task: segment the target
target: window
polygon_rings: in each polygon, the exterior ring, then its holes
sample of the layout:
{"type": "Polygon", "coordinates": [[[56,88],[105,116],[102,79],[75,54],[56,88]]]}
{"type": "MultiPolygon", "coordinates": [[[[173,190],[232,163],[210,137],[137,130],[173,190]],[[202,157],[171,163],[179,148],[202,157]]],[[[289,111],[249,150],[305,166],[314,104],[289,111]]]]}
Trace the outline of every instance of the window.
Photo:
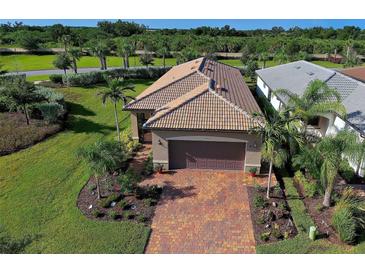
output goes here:
{"type": "Polygon", "coordinates": [[[314,117],[310,119],[309,118],[308,125],[315,126],[319,126],[319,117],[317,116],[318,117],[314,117]]]}

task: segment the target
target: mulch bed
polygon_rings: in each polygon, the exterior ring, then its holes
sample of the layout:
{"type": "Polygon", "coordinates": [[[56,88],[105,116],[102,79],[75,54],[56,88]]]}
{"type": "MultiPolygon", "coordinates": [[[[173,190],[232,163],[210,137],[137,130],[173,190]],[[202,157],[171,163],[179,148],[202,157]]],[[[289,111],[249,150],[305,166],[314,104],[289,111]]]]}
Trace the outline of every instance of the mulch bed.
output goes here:
{"type": "Polygon", "coordinates": [[[27,148],[37,143],[42,141],[51,136],[61,131],[64,127],[62,123],[51,124],[47,124],[44,120],[32,119],[30,121],[30,125],[27,125],[24,114],[19,112],[6,112],[4,113],[0,113],[0,156],[10,154],[19,150],[27,148]]]}
{"type": "MultiPolygon", "coordinates": [[[[322,208],[323,196],[316,196],[312,198],[304,196],[304,190],[302,186],[294,180],[294,185],[303,201],[307,211],[317,227],[318,235],[317,233],[317,238],[326,238],[332,243],[343,245],[331,223],[332,216],[334,211],[334,207],[326,208],[322,208]]],[[[338,182],[336,184],[335,192],[339,193],[344,186],[338,182]]]]}
{"type": "Polygon", "coordinates": [[[122,195],[119,188],[116,180],[118,175],[117,173],[107,176],[101,179],[100,186],[101,195],[102,199],[105,199],[111,195],[116,194],[121,196],[116,201],[116,205],[105,208],[100,205],[100,200],[97,199],[97,191],[91,186],[95,186],[95,181],[92,176],[80,192],[77,201],[77,205],[84,215],[90,219],[104,221],[129,221],[137,223],[143,223],[147,225],[151,225],[154,214],[162,189],[160,188],[145,186],[138,186],[138,191],[133,194],[122,195]],[[113,219],[110,215],[111,211],[116,213],[117,217],[113,219]],[[101,213],[100,216],[95,216],[95,210],[97,210],[101,213]],[[127,205],[122,208],[120,203],[124,203],[127,205]],[[126,216],[127,213],[130,216],[126,216]]]}
{"type": "Polygon", "coordinates": [[[259,244],[275,242],[295,237],[297,234],[297,230],[291,217],[289,208],[286,201],[283,191],[277,187],[271,189],[271,196],[270,200],[266,200],[266,188],[262,187],[248,187],[248,192],[250,203],[251,215],[253,223],[255,238],[256,242],[259,244]],[[254,206],[258,196],[262,198],[265,202],[265,206],[261,207],[254,206]],[[262,237],[266,234],[266,238],[262,237]]]}

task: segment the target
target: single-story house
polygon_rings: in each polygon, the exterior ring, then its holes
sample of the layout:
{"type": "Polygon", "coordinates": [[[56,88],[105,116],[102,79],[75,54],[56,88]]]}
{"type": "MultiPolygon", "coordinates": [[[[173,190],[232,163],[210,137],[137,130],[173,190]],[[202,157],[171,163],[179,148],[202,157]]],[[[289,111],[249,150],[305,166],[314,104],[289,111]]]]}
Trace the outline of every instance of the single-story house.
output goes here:
{"type": "MultiPolygon", "coordinates": [[[[334,113],[318,117],[312,120],[310,124],[312,130],[316,132],[319,136],[324,136],[337,133],[339,131],[346,128],[354,130],[359,133],[359,138],[363,139],[365,136],[365,83],[361,82],[346,75],[338,71],[333,70],[305,61],[298,61],[281,65],[256,71],[257,77],[257,91],[268,99],[277,111],[285,104],[287,99],[276,96],[272,92],[278,89],[284,89],[301,96],[310,82],[317,79],[326,83],[329,87],[337,90],[347,111],[347,116],[343,119],[334,113]]],[[[363,162],[360,170],[360,174],[364,174],[365,163],[363,162]]],[[[355,164],[352,165],[356,169],[355,164]]]]}
{"type": "Polygon", "coordinates": [[[206,58],[200,58],[173,67],[164,75],[128,104],[124,109],[131,112],[132,136],[142,142],[152,142],[153,164],[163,166],[165,170],[174,169],[211,169],[234,170],[247,170],[252,167],[257,167],[260,171],[261,163],[261,138],[250,129],[259,125],[257,119],[252,117],[252,113],[261,111],[238,69],[206,58]]]}

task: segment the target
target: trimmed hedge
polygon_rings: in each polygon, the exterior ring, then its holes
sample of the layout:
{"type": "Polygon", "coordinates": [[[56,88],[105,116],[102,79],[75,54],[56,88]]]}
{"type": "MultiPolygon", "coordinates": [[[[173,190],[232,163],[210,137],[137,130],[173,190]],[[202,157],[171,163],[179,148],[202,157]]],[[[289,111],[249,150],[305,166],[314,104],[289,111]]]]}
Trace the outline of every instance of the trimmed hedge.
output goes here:
{"type": "Polygon", "coordinates": [[[63,83],[63,79],[62,74],[53,74],[49,75],[50,82],[51,80],[52,82],[57,84],[61,84],[63,83]]]}
{"type": "Polygon", "coordinates": [[[70,86],[74,86],[85,87],[97,84],[106,82],[105,78],[110,77],[116,78],[121,77],[127,79],[156,79],[160,77],[168,71],[171,67],[162,68],[164,67],[155,67],[143,68],[139,67],[137,68],[133,67],[128,69],[120,68],[112,69],[104,71],[95,71],[86,73],[70,74],[62,75],[62,80],[63,84],[70,86]]]}
{"type": "Polygon", "coordinates": [[[8,83],[14,81],[14,79],[20,78],[22,79],[26,79],[26,74],[7,74],[5,75],[0,75],[0,86],[6,83],[8,83]]]}

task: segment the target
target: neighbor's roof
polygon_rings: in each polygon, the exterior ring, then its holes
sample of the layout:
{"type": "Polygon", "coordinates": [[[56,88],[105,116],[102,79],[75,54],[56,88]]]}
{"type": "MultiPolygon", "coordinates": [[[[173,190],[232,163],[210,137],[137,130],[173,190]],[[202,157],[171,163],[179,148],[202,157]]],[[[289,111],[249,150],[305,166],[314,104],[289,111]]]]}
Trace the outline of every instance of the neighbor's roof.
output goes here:
{"type": "Polygon", "coordinates": [[[125,107],[128,110],[152,110],[156,113],[146,122],[145,126],[151,128],[196,129],[229,130],[247,130],[256,123],[251,115],[255,112],[261,112],[261,111],[238,69],[221,63],[204,58],[200,58],[180,65],[172,69],[125,107]]]}
{"type": "Polygon", "coordinates": [[[356,67],[352,68],[347,68],[340,71],[341,73],[358,80],[364,82],[365,82],[365,67],[356,67]]]}
{"type": "MultiPolygon", "coordinates": [[[[301,96],[310,82],[317,79],[327,83],[328,86],[337,90],[340,95],[347,112],[347,120],[361,131],[365,133],[365,84],[360,82],[337,71],[321,67],[321,66],[305,61],[299,61],[290,63],[256,71],[257,74],[271,90],[286,89],[301,96]]],[[[281,98],[285,102],[285,98],[281,98]]]]}

